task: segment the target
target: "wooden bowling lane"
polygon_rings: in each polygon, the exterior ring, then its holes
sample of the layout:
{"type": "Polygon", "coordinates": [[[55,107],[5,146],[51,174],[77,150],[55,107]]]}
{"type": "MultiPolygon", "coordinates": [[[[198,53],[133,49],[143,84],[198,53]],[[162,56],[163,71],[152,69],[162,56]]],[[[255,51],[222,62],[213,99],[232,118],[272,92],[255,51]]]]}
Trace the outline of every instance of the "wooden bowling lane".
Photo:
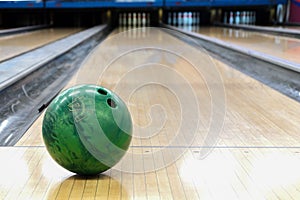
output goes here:
{"type": "Polygon", "coordinates": [[[196,32],[228,42],[241,46],[241,48],[245,48],[253,50],[274,56],[283,59],[291,61],[296,63],[300,63],[299,57],[300,49],[300,40],[298,39],[281,36],[277,36],[255,32],[252,32],[244,30],[233,29],[229,28],[213,27],[201,27],[196,30],[196,32]]]}
{"type": "MultiPolygon", "coordinates": [[[[140,174],[134,174],[122,172],[112,169],[101,175],[90,178],[75,176],[55,164],[46,152],[45,148],[33,147],[10,147],[0,150],[2,165],[0,184],[0,199],[222,199],[226,198],[235,199],[296,199],[299,195],[299,172],[300,160],[296,150],[292,151],[287,149],[215,149],[206,159],[197,159],[198,149],[189,150],[178,160],[171,165],[156,171],[140,174]]],[[[153,147],[152,151],[160,151],[153,147]]]]}
{"type": "Polygon", "coordinates": [[[4,36],[0,37],[0,62],[18,55],[36,48],[40,47],[49,43],[68,36],[82,30],[81,28],[51,28],[49,29],[44,29],[36,31],[33,31],[16,35],[16,34],[9,36],[4,36]]]}
{"type": "MultiPolygon", "coordinates": [[[[134,31],[124,32],[119,35],[115,32],[108,40],[99,45],[87,59],[79,71],[66,87],[84,83],[100,84],[119,93],[130,109],[135,127],[133,140],[126,156],[116,167],[96,177],[88,178],[75,176],[54,163],[47,152],[41,138],[42,115],[14,147],[0,147],[0,157],[3,169],[0,173],[0,199],[74,199],[222,199],[298,199],[300,195],[300,138],[298,132],[300,128],[300,104],[218,61],[212,60],[203,52],[195,49],[162,31],[157,29],[143,29],[134,31]],[[209,86],[210,81],[217,80],[217,75],[203,72],[199,74],[189,62],[196,58],[196,66],[203,70],[215,66],[222,79],[226,96],[225,102],[226,112],[222,129],[214,143],[208,143],[217,146],[205,146],[206,138],[215,139],[207,133],[210,122],[213,90],[218,90],[218,81],[209,86]],[[190,88],[194,91],[200,112],[199,117],[201,121],[190,146],[183,146],[191,126],[175,134],[180,127],[185,112],[192,116],[196,110],[188,105],[193,103],[192,98],[179,99],[190,88]],[[157,48],[172,49],[173,53],[157,48]],[[178,139],[177,143],[170,143],[174,138],[178,139]],[[132,173],[132,165],[133,169],[141,173],[132,173]],[[179,107],[186,100],[185,107],[179,107]],[[203,156],[203,149],[209,152],[203,156]],[[132,97],[127,99],[129,93],[132,97]]],[[[216,112],[223,110],[217,106],[216,112]]]]}

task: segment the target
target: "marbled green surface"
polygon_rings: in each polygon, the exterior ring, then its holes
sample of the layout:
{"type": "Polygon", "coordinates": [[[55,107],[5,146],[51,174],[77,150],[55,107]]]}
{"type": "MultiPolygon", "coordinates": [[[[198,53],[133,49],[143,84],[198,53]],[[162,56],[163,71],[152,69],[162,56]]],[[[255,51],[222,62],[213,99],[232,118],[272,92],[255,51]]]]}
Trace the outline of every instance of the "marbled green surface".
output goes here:
{"type": "Polygon", "coordinates": [[[99,86],[91,85],[81,85],[68,89],[63,92],[53,100],[47,109],[44,117],[42,131],[45,144],[48,151],[54,160],[63,167],[75,173],[83,175],[93,175],[105,171],[115,165],[122,157],[126,152],[130,143],[132,135],[132,123],[130,114],[125,104],[117,95],[106,89],[99,86]]]}

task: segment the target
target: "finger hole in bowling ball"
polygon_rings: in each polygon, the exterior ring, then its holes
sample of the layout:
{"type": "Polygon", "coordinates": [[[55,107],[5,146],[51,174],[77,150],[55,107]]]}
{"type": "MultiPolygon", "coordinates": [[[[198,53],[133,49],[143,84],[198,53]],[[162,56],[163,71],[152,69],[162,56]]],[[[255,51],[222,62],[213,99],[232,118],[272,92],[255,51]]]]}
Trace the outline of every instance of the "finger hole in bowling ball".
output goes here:
{"type": "Polygon", "coordinates": [[[107,91],[105,91],[105,90],[101,88],[97,90],[99,94],[106,95],[107,95],[107,91]]]}
{"type": "Polygon", "coordinates": [[[107,104],[112,108],[116,108],[117,106],[114,100],[113,100],[109,98],[108,100],[107,98],[107,104]]]}

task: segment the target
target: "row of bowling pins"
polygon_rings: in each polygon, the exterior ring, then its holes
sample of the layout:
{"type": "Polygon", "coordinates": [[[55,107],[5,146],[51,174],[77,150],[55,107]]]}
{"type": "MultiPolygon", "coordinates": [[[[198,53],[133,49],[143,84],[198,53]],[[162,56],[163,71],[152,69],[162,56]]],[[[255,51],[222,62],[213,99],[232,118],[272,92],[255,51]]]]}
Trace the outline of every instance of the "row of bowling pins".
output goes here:
{"type": "Polygon", "coordinates": [[[200,12],[170,12],[168,13],[167,24],[175,26],[190,26],[199,25],[200,23],[200,12]]]}
{"type": "Polygon", "coordinates": [[[235,24],[239,24],[254,25],[256,22],[256,12],[254,11],[245,11],[239,12],[241,11],[238,11],[234,12],[228,12],[230,13],[225,12],[224,15],[224,19],[223,23],[235,24]]]}
{"type": "Polygon", "coordinates": [[[142,27],[149,26],[150,24],[150,15],[149,13],[141,12],[143,13],[137,12],[139,13],[134,12],[132,13],[119,13],[119,25],[121,26],[125,26],[142,27]]]}

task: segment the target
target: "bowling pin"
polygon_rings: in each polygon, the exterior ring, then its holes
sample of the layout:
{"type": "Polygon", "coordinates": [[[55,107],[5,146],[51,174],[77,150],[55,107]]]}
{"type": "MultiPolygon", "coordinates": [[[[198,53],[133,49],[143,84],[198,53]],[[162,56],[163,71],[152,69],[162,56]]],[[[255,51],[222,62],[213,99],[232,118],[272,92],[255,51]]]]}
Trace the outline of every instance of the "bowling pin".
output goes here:
{"type": "Polygon", "coordinates": [[[192,26],[195,26],[197,21],[197,16],[196,12],[193,12],[192,15],[192,26]]]}
{"type": "Polygon", "coordinates": [[[146,13],[143,12],[142,15],[142,26],[145,27],[146,25],[146,13]]]}
{"type": "Polygon", "coordinates": [[[245,24],[246,20],[246,13],[244,10],[241,14],[241,24],[245,24]]]}
{"type": "Polygon", "coordinates": [[[249,25],[249,12],[247,10],[246,15],[246,20],[245,24],[249,25]]]}
{"type": "Polygon", "coordinates": [[[130,27],[132,24],[131,13],[128,13],[128,26],[130,27]]]}
{"type": "Polygon", "coordinates": [[[192,26],[193,21],[192,16],[192,12],[189,12],[188,15],[188,25],[191,26],[192,26]]]}
{"type": "Polygon", "coordinates": [[[186,26],[189,26],[190,20],[189,16],[189,12],[187,12],[186,17],[187,17],[186,20],[186,26]]]}
{"type": "Polygon", "coordinates": [[[236,13],[235,20],[235,24],[237,24],[237,26],[240,22],[240,13],[238,10],[236,13]]]}
{"type": "Polygon", "coordinates": [[[233,24],[234,22],[233,12],[230,12],[229,24],[233,24]]]}
{"type": "Polygon", "coordinates": [[[176,26],[177,24],[176,12],[173,12],[173,25],[176,26]]]}
{"type": "Polygon", "coordinates": [[[188,26],[189,24],[189,14],[190,13],[186,12],[185,19],[184,18],[185,24],[185,26],[188,26]]]}
{"type": "Polygon", "coordinates": [[[178,14],[178,26],[182,26],[183,21],[182,14],[180,11],[178,14]]]}
{"type": "Polygon", "coordinates": [[[133,18],[132,23],[133,21],[132,25],[133,23],[133,27],[135,27],[137,23],[137,20],[136,13],[133,13],[133,18]]]}
{"type": "Polygon", "coordinates": [[[188,22],[188,14],[189,13],[185,12],[183,14],[183,25],[186,26],[187,26],[188,22]]]}
{"type": "MultiPolygon", "coordinates": [[[[284,18],[283,13],[283,5],[282,4],[278,4],[277,7],[276,14],[276,18],[277,22],[281,24],[282,22],[283,24],[283,16],[284,18]]],[[[294,2],[299,2],[297,1],[296,1],[294,2]]]]}

